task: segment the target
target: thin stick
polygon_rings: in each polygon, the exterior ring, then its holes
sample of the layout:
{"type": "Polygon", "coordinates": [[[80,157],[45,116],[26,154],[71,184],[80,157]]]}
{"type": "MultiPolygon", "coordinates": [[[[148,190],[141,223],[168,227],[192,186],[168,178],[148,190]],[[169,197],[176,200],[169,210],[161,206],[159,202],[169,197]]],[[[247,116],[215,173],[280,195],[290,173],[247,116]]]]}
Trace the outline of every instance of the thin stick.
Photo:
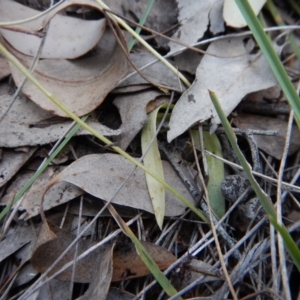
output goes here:
{"type": "MultiPolygon", "coordinates": [[[[289,148],[294,116],[294,111],[291,109],[288,123],[285,143],[282,157],[278,174],[277,197],[277,222],[281,225],[283,224],[282,219],[282,213],[281,190],[281,184],[289,148]]],[[[278,242],[279,264],[282,276],[282,282],[284,294],[284,298],[288,300],[292,299],[289,284],[286,265],[286,254],[284,250],[284,245],[283,240],[281,235],[277,231],[278,242]]]]}

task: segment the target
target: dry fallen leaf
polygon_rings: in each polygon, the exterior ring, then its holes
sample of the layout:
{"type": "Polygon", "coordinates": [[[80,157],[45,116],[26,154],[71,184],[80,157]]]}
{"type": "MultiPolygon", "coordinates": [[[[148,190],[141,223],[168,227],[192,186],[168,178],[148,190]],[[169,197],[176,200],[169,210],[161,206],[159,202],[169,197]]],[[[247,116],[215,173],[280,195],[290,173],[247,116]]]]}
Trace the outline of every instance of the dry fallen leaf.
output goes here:
{"type": "MultiPolygon", "coordinates": [[[[50,167],[42,174],[41,174],[25,195],[18,209],[23,212],[19,218],[27,220],[30,218],[39,214],[40,213],[41,199],[44,191],[49,181],[64,168],[50,167]]],[[[44,198],[43,205],[43,210],[45,211],[64,203],[81,195],[82,195],[83,191],[77,187],[69,183],[65,182],[61,182],[54,186],[49,189],[44,198]]],[[[13,183],[8,190],[6,195],[1,199],[0,205],[9,205],[13,199],[15,195],[23,186],[29,179],[34,173],[26,173],[28,174],[18,175],[16,179],[13,183]]]]}
{"type": "MultiPolygon", "coordinates": [[[[172,72],[169,68],[159,61],[141,71],[144,77],[152,81],[151,82],[169,87],[169,89],[182,92],[184,88],[180,83],[177,75],[172,72]]],[[[115,91],[119,92],[128,91],[129,88],[133,88],[129,91],[135,91],[148,88],[152,86],[152,85],[137,73],[134,75],[129,75],[133,72],[137,71],[131,66],[128,76],[121,80],[115,91]]],[[[137,68],[141,68],[146,65],[156,60],[156,59],[153,55],[146,51],[139,51],[130,55],[130,57],[137,68]]],[[[172,63],[172,61],[169,62],[172,63]]]]}
{"type": "MultiPolygon", "coordinates": [[[[35,251],[31,260],[33,267],[41,273],[45,272],[57,258],[70,244],[74,240],[75,236],[56,227],[49,224],[43,224],[36,244],[35,251]]],[[[138,255],[133,244],[128,244],[120,246],[116,245],[113,255],[113,268],[112,281],[120,281],[125,279],[138,277],[148,275],[149,271],[138,255]]],[[[111,249],[111,245],[105,244],[92,252],[87,256],[77,262],[74,281],[77,282],[90,282],[92,281],[95,264],[99,257],[103,257],[107,250],[111,249]]],[[[172,254],[162,247],[146,242],[141,242],[152,257],[160,269],[165,269],[173,263],[176,259],[172,254]]],[[[48,276],[55,273],[65,264],[74,259],[74,246],[53,269],[48,276]]],[[[78,245],[78,256],[96,243],[84,240],[79,240],[78,245]]],[[[73,269],[69,268],[55,278],[69,282],[73,269]]]]}
{"type": "Polygon", "coordinates": [[[15,151],[7,149],[3,149],[0,162],[0,187],[1,187],[9,181],[18,171],[29,159],[32,155],[35,152],[36,148],[29,148],[27,152],[15,151]]]}
{"type": "Polygon", "coordinates": [[[38,276],[38,272],[34,269],[30,263],[31,262],[26,262],[18,273],[17,277],[14,283],[14,287],[18,287],[24,284],[26,284],[30,282],[34,277],[38,276]]]}
{"type": "Polygon", "coordinates": [[[174,57],[174,61],[179,69],[180,71],[184,71],[189,72],[189,73],[194,75],[196,72],[196,70],[203,56],[203,55],[194,51],[188,49],[174,57]]]}
{"type": "MultiPolygon", "coordinates": [[[[88,5],[98,9],[100,8],[91,1],[75,0],[77,1],[68,1],[53,11],[37,19],[15,26],[10,26],[11,30],[0,28],[0,32],[5,39],[17,50],[22,53],[31,56],[36,56],[42,39],[37,34],[47,27],[46,26],[50,20],[50,24],[47,30],[47,36],[40,54],[40,58],[54,58],[73,59],[81,56],[89,51],[98,43],[104,32],[106,23],[105,17],[98,20],[85,20],[60,14],[59,11],[67,7],[74,5],[88,5]]],[[[40,12],[11,0],[0,0],[0,18],[1,22],[9,22],[23,20],[40,14],[40,12]]]]}
{"type": "Polygon", "coordinates": [[[230,114],[245,95],[251,92],[268,88],[276,84],[276,81],[270,68],[262,53],[254,54],[250,54],[247,49],[248,45],[248,39],[238,38],[234,39],[225,39],[214,42],[208,47],[207,51],[218,57],[205,55],[201,61],[197,69],[195,81],[189,89],[183,93],[173,110],[170,121],[170,129],[168,133],[168,140],[169,142],[184,132],[198,121],[203,122],[209,119],[214,123],[220,123],[219,119],[211,101],[208,90],[215,92],[226,115],[230,114]]]}
{"type": "MultiPolygon", "coordinates": [[[[223,24],[221,24],[223,20],[221,20],[215,16],[216,12],[220,10],[223,0],[208,0],[204,1],[182,0],[177,0],[178,4],[179,13],[178,20],[181,25],[172,38],[179,40],[187,44],[191,45],[195,43],[202,38],[204,34],[211,25],[213,28],[213,32],[217,33],[224,30],[223,24]],[[212,13],[212,16],[209,15],[212,13]]],[[[178,44],[173,42],[169,42],[169,45],[171,52],[175,51],[183,47],[178,44]]]]}
{"type": "MultiPolygon", "coordinates": [[[[279,160],[281,159],[285,143],[287,126],[287,121],[278,118],[274,118],[266,116],[262,116],[254,114],[239,113],[237,117],[238,118],[234,118],[234,123],[237,127],[242,129],[267,130],[277,131],[277,135],[275,136],[254,135],[254,139],[260,149],[279,160]]],[[[300,133],[296,126],[293,126],[291,141],[289,148],[288,155],[291,155],[298,151],[300,147],[300,133]]]]}
{"type": "Polygon", "coordinates": [[[36,238],[36,233],[32,226],[22,226],[20,225],[15,228],[11,228],[6,234],[0,243],[0,262],[1,262],[6,258],[17,251],[18,250],[25,245],[31,242],[34,243],[34,242],[36,238]]]}
{"type": "MultiPolygon", "coordinates": [[[[33,102],[24,96],[19,97],[12,103],[13,98],[9,93],[10,86],[4,83],[0,85],[1,104],[0,109],[0,114],[1,118],[5,114],[0,127],[0,147],[8,147],[10,148],[24,146],[30,146],[43,145],[48,143],[52,143],[58,140],[62,135],[70,126],[72,122],[70,119],[55,117],[50,113],[42,109],[33,102]],[[7,113],[7,108],[12,104],[12,106],[7,113]]],[[[120,134],[123,130],[113,130],[99,123],[96,113],[91,113],[91,115],[86,122],[89,125],[95,130],[105,136],[114,136],[120,134]]],[[[81,129],[77,131],[77,135],[82,135],[91,134],[86,131],[81,129]]]]}
{"type": "MultiPolygon", "coordinates": [[[[162,93],[157,91],[152,90],[152,91],[147,90],[145,91],[141,91],[137,93],[133,94],[124,94],[116,97],[113,103],[119,110],[122,121],[122,126],[119,128],[124,131],[114,139],[120,148],[125,150],[134,138],[140,131],[147,120],[147,114],[146,109],[149,102],[154,100],[158,97],[162,95],[162,93]]],[[[160,105],[159,101],[155,104],[158,106],[160,105]]],[[[165,102],[165,99],[161,100],[165,102]]]]}
{"type": "Polygon", "coordinates": [[[70,283],[54,279],[50,280],[47,284],[42,285],[42,286],[36,293],[36,297],[34,297],[34,293],[29,299],[44,300],[65,299],[69,299],[68,298],[70,294],[70,283]]]}
{"type": "MultiPolygon", "coordinates": [[[[115,192],[120,186],[135,167],[132,163],[120,155],[110,154],[93,154],[84,156],[68,166],[68,167],[49,182],[47,189],[63,181],[71,183],[75,185],[92,195],[107,201],[111,199],[115,192]]],[[[118,194],[113,198],[112,203],[118,204],[144,210],[153,213],[153,209],[147,188],[144,171],[137,169],[118,194]]],[[[183,184],[169,163],[163,161],[163,165],[165,180],[179,192],[189,201],[194,205],[195,203],[188,190],[183,184]]],[[[182,214],[186,209],[185,205],[168,191],[166,191],[166,201],[165,216],[176,216],[182,214]]]]}
{"type": "Polygon", "coordinates": [[[0,80],[1,80],[6,77],[10,75],[11,72],[10,71],[9,65],[6,59],[4,58],[0,55],[0,80]]]}
{"type": "MultiPolygon", "coordinates": [[[[98,45],[86,56],[73,60],[58,59],[54,60],[48,59],[40,60],[33,74],[39,82],[72,112],[78,116],[82,116],[88,114],[100,105],[108,93],[115,87],[119,80],[125,76],[128,70],[127,58],[118,44],[111,30],[107,29],[98,45]]],[[[34,86],[31,82],[27,81],[22,89],[23,93],[41,107],[51,113],[60,116],[66,117],[67,115],[63,112],[54,104],[38,89],[34,86]]],[[[12,54],[17,57],[26,68],[29,68],[32,58],[18,52],[6,43],[5,45],[12,54]]],[[[18,87],[24,79],[24,75],[10,63],[13,79],[18,87]]],[[[123,44],[126,45],[124,37],[120,35],[119,37],[123,44]]]]}

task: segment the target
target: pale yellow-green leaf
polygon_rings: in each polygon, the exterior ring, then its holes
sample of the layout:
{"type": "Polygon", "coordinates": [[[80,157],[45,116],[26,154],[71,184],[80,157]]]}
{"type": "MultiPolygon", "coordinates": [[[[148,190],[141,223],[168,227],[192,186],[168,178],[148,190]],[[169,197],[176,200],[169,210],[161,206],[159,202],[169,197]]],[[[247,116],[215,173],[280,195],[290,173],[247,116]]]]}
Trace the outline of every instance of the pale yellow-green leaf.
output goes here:
{"type": "MultiPolygon", "coordinates": [[[[163,186],[156,180],[150,176],[146,172],[146,178],[149,194],[151,199],[154,212],[158,225],[161,229],[162,227],[165,211],[165,190],[163,186]]],[[[153,142],[147,153],[144,158],[144,163],[145,167],[150,169],[157,175],[162,178],[164,178],[162,164],[158,147],[156,136],[153,142]]],[[[143,128],[141,136],[142,153],[144,154],[156,133],[156,125],[157,115],[161,106],[152,111],[148,116],[148,119],[146,123],[143,128]]]]}
{"type": "MultiPolygon", "coordinates": [[[[209,180],[207,185],[208,195],[211,207],[215,214],[220,218],[225,214],[225,200],[221,192],[221,183],[224,178],[224,163],[208,155],[206,155],[206,158],[208,166],[209,176],[209,180]]],[[[207,132],[203,132],[204,142],[204,146],[207,151],[211,152],[220,157],[222,157],[222,151],[220,143],[216,135],[215,134],[211,135],[207,132]]],[[[196,146],[200,146],[198,131],[191,131],[196,146]]]]}

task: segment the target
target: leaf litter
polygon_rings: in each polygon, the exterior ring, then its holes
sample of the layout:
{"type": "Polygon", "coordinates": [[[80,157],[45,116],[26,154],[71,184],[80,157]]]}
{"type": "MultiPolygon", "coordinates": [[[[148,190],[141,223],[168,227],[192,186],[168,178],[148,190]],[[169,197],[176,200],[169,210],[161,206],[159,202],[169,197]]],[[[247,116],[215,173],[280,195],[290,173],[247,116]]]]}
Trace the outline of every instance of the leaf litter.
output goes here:
{"type": "MultiPolygon", "coordinates": [[[[71,110],[75,115],[82,116],[89,113],[101,104],[108,93],[115,87],[118,82],[128,72],[128,63],[126,57],[117,42],[113,34],[108,28],[98,44],[90,54],[79,58],[75,60],[55,59],[45,59],[40,61],[33,74],[43,85],[46,89],[50,91],[59,98],[61,102],[71,110]]],[[[67,116],[57,107],[37,88],[29,82],[26,82],[22,90],[28,97],[43,109],[53,114],[65,117],[67,116]]],[[[7,44],[6,47],[28,68],[32,62],[32,58],[24,55],[17,51],[7,44]]],[[[19,86],[24,78],[23,74],[10,64],[12,75],[17,86],[19,86]]],[[[122,44],[126,44],[123,36],[122,44]]]]}
{"type": "MultiPolygon", "coordinates": [[[[34,23],[43,26],[51,19],[49,29],[58,21],[67,20],[68,24],[80,24],[86,33],[76,36],[74,26],[63,26],[64,31],[51,33],[33,73],[47,89],[79,116],[90,114],[87,123],[103,135],[112,137],[114,143],[138,159],[141,155],[140,135],[149,113],[169,100],[168,90],[176,91],[176,105],[158,135],[158,142],[172,141],[161,154],[165,180],[195,205],[201,207],[208,217],[204,185],[209,189],[208,195],[220,195],[221,187],[231,175],[242,179],[244,174],[231,167],[218,163],[225,172],[225,180],[219,183],[220,173],[203,178],[206,154],[193,146],[187,132],[196,122],[219,123],[207,93],[208,88],[216,92],[226,113],[234,125],[239,144],[254,169],[260,164],[263,173],[275,178],[286,138],[287,117],[273,108],[286,101],[285,97],[276,95],[270,90],[276,83],[265,60],[250,36],[232,38],[235,27],[246,26],[232,14],[226,15],[229,1],[211,1],[200,3],[173,1],[155,2],[145,25],[190,45],[209,36],[231,33],[231,37],[212,41],[203,54],[187,51],[168,60],[194,83],[187,89],[173,73],[159,62],[143,70],[143,78],[131,67],[107,25],[102,39],[99,18],[94,22],[84,19],[97,5],[92,0],[67,1],[34,23]],[[249,113],[241,101],[252,103],[255,91],[264,96],[255,105],[260,109],[249,113]],[[62,41],[61,34],[65,34],[75,42],[56,46],[56,40],[62,41]],[[277,136],[266,136],[268,130],[277,130],[277,136]],[[164,86],[164,90],[153,87],[150,82],[164,86]],[[194,157],[193,150],[198,155],[200,170],[194,157]],[[76,52],[69,51],[70,45],[75,45],[76,52]]],[[[178,291],[185,289],[184,298],[199,296],[220,299],[231,297],[217,254],[210,227],[192,213],[170,192],[166,190],[166,208],[160,231],[156,223],[144,172],[138,170],[126,181],[128,175],[134,167],[130,162],[81,130],[69,145],[67,155],[55,160],[24,195],[20,203],[12,206],[16,214],[9,220],[1,220],[0,265],[1,273],[0,294],[12,297],[21,291],[19,299],[65,299],[70,297],[70,286],[75,282],[72,299],[132,299],[138,294],[148,299],[158,298],[161,288],[149,284],[151,277],[143,277],[149,273],[133,245],[118,227],[104,205],[110,200],[142,242],[161,270],[171,267],[170,280],[178,291]],[[68,262],[71,266],[35,291],[35,286],[39,283],[38,272],[43,275],[65,248],[74,242],[76,230],[82,236],[78,241],[77,255],[74,246],[46,277],[48,277],[68,262]],[[103,244],[75,264],[75,281],[70,280],[75,259],[86,250],[107,239],[103,244]],[[19,274],[13,285],[9,285],[15,273],[19,274]],[[120,185],[125,182],[124,187],[114,196],[120,185]],[[42,210],[47,219],[38,217],[42,210]],[[103,210],[101,218],[92,219],[103,210]],[[82,286],[79,282],[88,282],[90,286],[82,286]],[[81,292],[76,291],[78,286],[85,287],[81,292]]],[[[15,196],[36,170],[41,161],[41,153],[49,150],[68,128],[72,122],[28,81],[23,88],[22,94],[13,101],[14,84],[19,85],[24,77],[13,66],[10,71],[6,61],[1,59],[0,105],[1,117],[0,135],[2,176],[0,207],[10,206],[15,196]],[[7,79],[11,71],[14,82],[7,79]]],[[[298,278],[295,267],[287,260],[287,278],[278,269],[272,269],[279,261],[271,262],[270,254],[277,259],[276,248],[270,245],[267,220],[251,190],[246,190],[236,202],[231,199],[225,202],[225,221],[217,229],[223,253],[234,288],[239,298],[248,296],[255,291],[265,296],[287,298],[288,292],[274,287],[270,273],[279,274],[283,283],[289,278],[298,278]]],[[[2,36],[11,44],[6,46],[29,68],[40,40],[38,28],[20,24],[9,26],[23,30],[14,31],[0,25],[2,36]],[[23,32],[36,42],[20,42],[23,32]]],[[[283,191],[283,219],[298,240],[299,194],[283,191]]],[[[283,180],[295,183],[298,177],[297,166],[299,162],[299,130],[294,126],[283,180]]],[[[109,3],[113,11],[137,22],[146,6],[146,1],[129,1],[109,3]]],[[[151,45],[164,54],[182,46],[142,31],[143,38],[152,38],[151,45]]],[[[153,61],[154,57],[137,44],[129,56],[138,69],[153,61]]],[[[4,15],[2,11],[20,3],[0,1],[0,22],[25,18],[17,8],[15,17],[11,12],[4,15]]],[[[223,159],[237,162],[221,129],[217,128],[215,137],[221,141],[223,159]]],[[[284,54],[289,63],[290,76],[295,81],[298,65],[287,50],[284,54]]],[[[275,186],[262,180],[261,184],[275,200],[276,194],[275,186]]],[[[300,294],[291,281],[288,286],[293,299],[300,294]]],[[[210,135],[205,132],[204,147],[215,153],[208,145],[212,142],[210,135]]],[[[216,202],[216,206],[223,209],[224,202],[216,202]]],[[[120,35],[123,45],[126,39],[120,35]]],[[[287,5],[280,10],[289,10],[287,5]]],[[[295,15],[290,14],[293,23],[295,15]]]]}
{"type": "MultiPolygon", "coordinates": [[[[85,20],[64,15],[59,14],[54,10],[55,15],[52,13],[19,25],[19,30],[13,31],[17,27],[11,26],[10,30],[4,29],[0,30],[3,37],[17,50],[25,55],[34,56],[37,54],[41,38],[35,35],[28,34],[28,32],[37,32],[46,27],[50,21],[47,31],[47,37],[40,54],[40,58],[58,58],[73,59],[83,55],[96,46],[104,33],[106,23],[103,17],[98,20],[85,20]],[[59,48],[56,42],[59,40],[59,48]],[[88,36],[85,32],[89,32],[88,36]]],[[[2,0],[0,3],[0,17],[2,22],[11,22],[30,18],[39,14],[39,11],[30,8],[13,1],[2,0]]],[[[87,1],[73,1],[74,6],[81,3],[87,3],[87,1]]],[[[73,5],[71,1],[68,1],[67,6],[73,5]]],[[[60,5],[60,9],[64,8],[60,5]]]]}
{"type": "MultiPolygon", "coordinates": [[[[40,234],[40,240],[36,240],[35,250],[32,257],[31,262],[35,269],[41,273],[45,272],[62,252],[73,240],[75,236],[56,227],[49,224],[44,224],[41,230],[44,234],[40,234]]],[[[116,248],[114,255],[106,258],[107,262],[112,263],[113,270],[109,281],[120,281],[124,278],[131,278],[148,275],[149,271],[145,266],[136,252],[133,245],[122,245],[116,248]],[[126,257],[122,256],[125,251],[126,257]]],[[[95,262],[102,263],[107,252],[112,250],[112,245],[108,244],[98,248],[87,256],[80,260],[76,265],[76,269],[74,282],[91,282],[94,278],[96,281],[98,277],[93,278],[93,272],[98,269],[93,268],[95,262]]],[[[175,261],[175,257],[165,249],[152,243],[142,242],[151,255],[157,262],[161,269],[165,269],[169,264],[175,261]]],[[[74,252],[70,251],[50,273],[54,273],[60,269],[63,265],[73,260],[74,252]]],[[[94,243],[91,241],[85,241],[83,240],[78,243],[78,256],[89,249],[94,243]]],[[[69,281],[72,273],[71,267],[57,276],[58,280],[69,281]]],[[[100,268],[104,276],[107,271],[106,269],[100,268]]],[[[109,268],[108,264],[105,268],[109,268]]]]}
{"type": "Polygon", "coordinates": [[[152,110],[161,104],[165,103],[168,97],[163,97],[163,93],[154,90],[152,91],[147,90],[145,91],[141,91],[137,93],[123,94],[117,96],[114,100],[113,104],[118,108],[122,122],[121,128],[119,129],[123,131],[115,137],[115,141],[122,149],[126,150],[129,145],[143,127],[147,120],[147,114],[152,110]],[[152,108],[148,109],[146,108],[152,104],[152,108]]]}
{"type": "MultiPolygon", "coordinates": [[[[134,168],[131,163],[120,155],[110,154],[94,154],[90,155],[86,155],[71,164],[50,181],[46,189],[47,190],[62,182],[67,182],[72,184],[92,195],[106,201],[110,200],[118,187],[123,183],[134,168]]],[[[153,209],[148,192],[144,172],[137,169],[126,183],[125,186],[111,202],[121,205],[126,205],[137,209],[141,209],[153,213],[153,209]]],[[[163,162],[164,173],[167,182],[171,185],[176,187],[190,202],[194,204],[193,200],[185,186],[183,185],[174,171],[167,162],[163,162]]],[[[165,216],[175,216],[180,215],[185,211],[185,206],[168,191],[166,194],[166,207],[165,216]]]]}
{"type": "Polygon", "coordinates": [[[248,52],[245,42],[249,39],[239,38],[234,39],[225,39],[211,43],[207,50],[211,54],[217,55],[219,58],[209,55],[205,55],[198,67],[196,73],[196,78],[192,86],[182,94],[173,111],[170,121],[170,129],[168,133],[168,142],[181,134],[198,121],[203,122],[211,118],[213,123],[220,123],[219,119],[208,94],[208,90],[214,91],[219,98],[224,111],[228,116],[247,93],[268,88],[275,85],[276,81],[266,60],[260,53],[256,54],[252,54],[248,52]],[[224,71],[220,73],[220,67],[224,71]]]}
{"type": "MultiPolygon", "coordinates": [[[[23,95],[19,96],[14,102],[12,95],[7,94],[10,89],[9,85],[3,84],[0,89],[2,93],[6,93],[1,97],[2,103],[0,110],[1,117],[3,117],[0,128],[0,143],[1,147],[6,147],[10,148],[14,147],[31,146],[43,145],[57,141],[61,135],[62,131],[66,133],[72,123],[69,119],[56,117],[52,114],[42,109],[23,95]],[[7,108],[12,106],[6,114],[7,108]]],[[[107,136],[119,135],[122,131],[122,129],[115,129],[109,128],[100,123],[97,117],[97,113],[93,112],[86,123],[90,125],[96,130],[107,136]]],[[[86,131],[81,129],[76,133],[79,135],[87,135],[86,131]]]]}

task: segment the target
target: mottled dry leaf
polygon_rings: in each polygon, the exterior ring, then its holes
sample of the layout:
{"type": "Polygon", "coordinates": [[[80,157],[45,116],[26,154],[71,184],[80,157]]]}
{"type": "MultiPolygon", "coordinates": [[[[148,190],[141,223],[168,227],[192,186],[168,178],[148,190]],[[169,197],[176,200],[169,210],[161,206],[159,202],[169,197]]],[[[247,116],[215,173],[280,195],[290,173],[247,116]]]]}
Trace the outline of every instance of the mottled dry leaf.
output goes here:
{"type": "MultiPolygon", "coordinates": [[[[50,20],[50,24],[47,30],[47,37],[40,54],[40,58],[54,58],[73,59],[83,55],[93,48],[99,41],[102,36],[105,29],[106,22],[105,18],[97,20],[85,20],[64,15],[57,13],[61,10],[72,5],[88,5],[93,7],[99,9],[93,1],[81,0],[75,1],[68,1],[50,13],[32,21],[21,24],[17,26],[11,26],[11,30],[1,28],[0,32],[3,36],[15,49],[24,54],[31,56],[35,56],[39,48],[42,39],[33,33],[37,33],[46,28],[46,26],[50,20]],[[17,28],[19,31],[12,31],[17,28]]],[[[34,16],[40,14],[40,12],[11,0],[0,0],[0,18],[1,22],[8,22],[26,19],[34,16]]]]}
{"type": "MultiPolygon", "coordinates": [[[[267,130],[277,131],[277,135],[273,136],[255,135],[253,136],[259,148],[267,153],[272,156],[279,160],[281,159],[285,143],[287,126],[288,124],[286,120],[281,120],[279,117],[275,118],[264,116],[257,115],[253,114],[249,114],[239,113],[237,117],[238,118],[234,118],[234,123],[237,127],[242,129],[267,130]]],[[[300,133],[296,126],[293,127],[292,135],[288,154],[291,155],[300,149],[300,133]]]]}
{"type": "MultiPolygon", "coordinates": [[[[42,109],[33,102],[24,96],[17,98],[13,104],[12,103],[13,99],[9,92],[10,87],[6,84],[0,84],[0,91],[1,99],[0,114],[1,118],[5,114],[0,127],[0,147],[11,147],[30,146],[43,145],[48,143],[52,143],[59,139],[70,126],[72,122],[71,120],[65,118],[55,117],[50,113],[42,109]],[[8,107],[12,104],[11,108],[7,111],[8,107]]],[[[103,135],[109,136],[121,134],[122,130],[113,130],[99,123],[96,113],[91,113],[91,115],[86,122],[90,126],[103,135]]],[[[79,129],[76,135],[84,135],[91,134],[84,130],[79,129]]]]}
{"type": "MultiPolygon", "coordinates": [[[[45,88],[53,94],[63,104],[72,112],[78,116],[82,116],[89,113],[101,104],[108,93],[115,87],[119,80],[125,76],[128,70],[127,58],[118,44],[111,30],[107,29],[98,45],[86,56],[73,60],[58,59],[54,60],[48,59],[40,60],[33,74],[45,88]]],[[[38,89],[28,80],[21,91],[42,108],[56,115],[66,117],[67,115],[63,112],[54,104],[38,89]]],[[[24,55],[18,52],[7,44],[5,45],[12,54],[16,56],[25,67],[29,68],[32,58],[24,55]]],[[[19,71],[10,63],[13,78],[18,87],[24,79],[23,74],[19,71]]],[[[124,45],[127,45],[123,36],[119,36],[124,45]]]]}
{"type": "MultiPolygon", "coordinates": [[[[21,218],[26,220],[40,213],[41,201],[43,193],[50,180],[62,170],[63,168],[48,167],[46,171],[42,174],[38,178],[25,195],[22,202],[18,208],[22,213],[21,218]]],[[[83,191],[77,187],[69,183],[65,182],[61,182],[54,186],[49,189],[44,198],[43,205],[43,210],[46,211],[52,208],[64,203],[81,195],[83,191]]],[[[9,205],[13,199],[14,196],[29,179],[33,174],[19,175],[8,191],[8,192],[1,200],[0,205],[9,205]]]]}
{"type": "MultiPolygon", "coordinates": [[[[31,260],[33,267],[41,273],[45,272],[57,258],[70,244],[74,240],[75,236],[68,232],[62,230],[57,227],[46,224],[44,224],[39,235],[34,254],[31,260]]],[[[148,275],[149,271],[138,255],[133,244],[126,244],[128,245],[116,246],[113,256],[113,268],[112,281],[120,281],[129,278],[133,278],[148,275]]],[[[77,262],[74,282],[91,282],[93,277],[93,271],[95,268],[95,263],[99,257],[103,257],[107,250],[111,249],[111,245],[106,244],[98,248],[77,262]]],[[[162,247],[146,242],[141,242],[146,249],[153,258],[160,269],[165,269],[173,263],[176,259],[172,254],[162,247]]],[[[59,270],[65,264],[74,259],[74,246],[55,267],[49,274],[50,276],[59,270]]],[[[79,240],[78,245],[78,256],[96,243],[85,240],[79,240]]],[[[61,280],[69,281],[73,270],[69,268],[56,277],[61,280]]]]}
{"type": "Polygon", "coordinates": [[[122,125],[120,129],[124,131],[120,135],[115,138],[116,143],[117,141],[118,146],[125,150],[139,131],[140,131],[147,120],[147,116],[146,109],[149,102],[155,99],[163,93],[156,91],[142,91],[135,94],[128,94],[121,95],[116,97],[113,103],[119,110],[122,121],[122,125]]]}
{"type": "Polygon", "coordinates": [[[1,187],[9,181],[17,172],[29,159],[32,155],[35,152],[36,148],[29,148],[27,152],[15,151],[7,149],[3,149],[0,164],[0,187],[1,187]]]}
{"type": "MultiPolygon", "coordinates": [[[[174,35],[172,37],[181,41],[187,44],[191,45],[193,44],[203,37],[204,33],[208,30],[210,24],[213,26],[213,30],[216,34],[217,27],[222,32],[224,27],[220,26],[220,19],[214,17],[210,18],[210,13],[215,12],[220,6],[220,2],[223,2],[223,0],[208,0],[204,1],[182,0],[177,0],[178,4],[179,13],[178,20],[181,25],[174,35]],[[217,26],[212,23],[217,22],[218,24],[217,26]]],[[[172,52],[177,50],[181,48],[182,46],[173,42],[169,42],[169,45],[172,52]]]]}
{"type": "Polygon", "coordinates": [[[185,92],[184,92],[173,110],[170,121],[170,129],[168,133],[168,140],[169,142],[184,132],[198,121],[203,122],[211,118],[213,123],[221,123],[211,101],[208,90],[215,92],[226,115],[230,114],[233,110],[246,94],[256,91],[268,88],[276,84],[274,76],[267,62],[261,53],[254,54],[250,54],[247,49],[248,45],[248,39],[237,38],[235,39],[226,39],[214,42],[208,47],[207,51],[216,55],[217,57],[205,55],[198,66],[195,80],[191,87],[185,92]]]}
{"type": "MultiPolygon", "coordinates": [[[[48,188],[60,182],[65,181],[74,184],[93,196],[100,198],[107,201],[111,199],[115,192],[120,186],[131,172],[135,166],[131,162],[119,155],[111,154],[94,154],[87,155],[79,159],[70,165],[62,172],[58,175],[49,183],[48,188]]],[[[143,170],[137,169],[121,190],[111,202],[114,203],[144,210],[153,213],[153,209],[147,188],[145,176],[143,170]]],[[[190,201],[194,205],[195,203],[188,191],[168,162],[163,161],[163,167],[166,182],[172,186],[190,201]]],[[[174,216],[182,214],[185,210],[185,205],[168,191],[166,191],[166,201],[165,216],[174,216]]]]}

